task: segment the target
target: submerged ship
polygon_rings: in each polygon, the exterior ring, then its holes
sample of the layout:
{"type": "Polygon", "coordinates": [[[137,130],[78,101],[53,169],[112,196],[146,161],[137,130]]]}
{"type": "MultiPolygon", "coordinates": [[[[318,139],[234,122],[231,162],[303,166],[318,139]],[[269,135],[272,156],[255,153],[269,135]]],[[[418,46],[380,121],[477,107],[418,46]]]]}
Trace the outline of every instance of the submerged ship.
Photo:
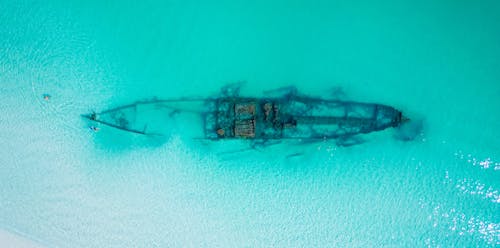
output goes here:
{"type": "Polygon", "coordinates": [[[239,87],[224,87],[218,96],[205,98],[154,99],[141,101],[100,112],[82,115],[96,125],[104,125],[124,131],[144,135],[166,135],[176,132],[189,133],[190,137],[212,140],[243,139],[256,141],[285,140],[289,139],[305,141],[336,139],[340,145],[347,145],[352,144],[353,137],[364,134],[397,127],[409,121],[400,110],[384,104],[356,102],[333,99],[326,99],[301,95],[293,88],[278,96],[254,97],[244,97],[239,95],[239,87]]]}

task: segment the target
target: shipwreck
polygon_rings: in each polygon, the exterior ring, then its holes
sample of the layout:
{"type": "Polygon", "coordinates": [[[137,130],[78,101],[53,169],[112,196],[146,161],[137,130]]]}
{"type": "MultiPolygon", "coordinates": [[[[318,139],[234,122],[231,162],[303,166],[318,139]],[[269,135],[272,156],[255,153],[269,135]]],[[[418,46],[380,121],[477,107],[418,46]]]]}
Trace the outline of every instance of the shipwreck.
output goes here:
{"type": "Polygon", "coordinates": [[[409,121],[400,110],[387,105],[375,103],[367,103],[334,99],[326,99],[299,94],[294,87],[279,90],[280,94],[274,96],[254,97],[245,97],[239,95],[239,86],[225,86],[219,95],[205,98],[152,99],[141,101],[99,112],[81,115],[90,122],[93,130],[102,125],[128,132],[143,135],[168,135],[174,132],[188,133],[192,138],[212,140],[244,139],[256,142],[263,142],[281,140],[296,140],[306,142],[335,139],[339,145],[351,145],[359,142],[356,138],[360,135],[392,128],[397,128],[409,121]]]}

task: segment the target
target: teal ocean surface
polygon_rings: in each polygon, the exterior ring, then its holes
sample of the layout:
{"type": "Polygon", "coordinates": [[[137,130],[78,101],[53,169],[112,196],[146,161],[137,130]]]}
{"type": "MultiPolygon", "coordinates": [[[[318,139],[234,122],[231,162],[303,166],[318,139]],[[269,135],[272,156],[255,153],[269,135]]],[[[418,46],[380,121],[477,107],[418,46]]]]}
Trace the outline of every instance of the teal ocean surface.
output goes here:
{"type": "Polygon", "coordinates": [[[319,1],[292,0],[254,1],[11,1],[1,0],[0,10],[0,231],[23,237],[45,247],[499,247],[500,242],[500,2],[496,1],[319,1]],[[224,84],[245,80],[242,95],[259,96],[265,90],[294,85],[305,94],[326,97],[331,88],[342,88],[347,99],[388,104],[424,121],[424,132],[413,142],[397,141],[390,130],[367,136],[365,144],[338,148],[333,140],[299,146],[286,143],[262,149],[232,154],[222,153],[226,148],[245,147],[245,142],[202,142],[184,137],[183,131],[201,127],[202,123],[176,126],[171,137],[160,139],[127,133],[103,127],[99,132],[92,132],[80,114],[103,110],[151,97],[208,96],[217,93],[224,84]],[[286,156],[300,151],[302,156],[286,156]]]}

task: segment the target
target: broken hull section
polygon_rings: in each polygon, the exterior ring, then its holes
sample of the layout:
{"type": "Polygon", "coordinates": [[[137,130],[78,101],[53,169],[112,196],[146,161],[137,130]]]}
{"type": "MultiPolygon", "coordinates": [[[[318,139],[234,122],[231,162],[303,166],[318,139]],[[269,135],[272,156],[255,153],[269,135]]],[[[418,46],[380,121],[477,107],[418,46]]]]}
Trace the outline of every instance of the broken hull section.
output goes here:
{"type": "Polygon", "coordinates": [[[143,135],[156,136],[169,136],[173,134],[181,134],[193,137],[203,137],[203,131],[199,127],[200,123],[204,122],[200,113],[204,108],[204,100],[182,100],[159,100],[141,101],[111,109],[98,113],[94,113],[81,116],[98,125],[103,125],[124,131],[143,135]]]}

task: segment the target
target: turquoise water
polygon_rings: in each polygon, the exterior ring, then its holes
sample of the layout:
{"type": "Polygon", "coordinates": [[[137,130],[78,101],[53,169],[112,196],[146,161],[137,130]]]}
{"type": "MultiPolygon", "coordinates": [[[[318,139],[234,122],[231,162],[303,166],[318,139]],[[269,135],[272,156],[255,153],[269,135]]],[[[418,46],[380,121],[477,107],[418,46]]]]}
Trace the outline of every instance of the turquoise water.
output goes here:
{"type": "MultiPolygon", "coordinates": [[[[114,1],[44,1],[1,1],[0,25],[0,228],[18,234],[48,247],[469,247],[500,246],[500,124],[500,6],[497,1],[427,1],[415,3],[396,1],[371,2],[331,1],[273,1],[114,1]],[[97,111],[151,97],[204,96],[216,93],[221,86],[235,81],[246,81],[243,95],[257,95],[266,90],[294,84],[304,93],[323,96],[333,87],[341,87],[349,99],[389,104],[426,121],[424,132],[416,141],[405,143],[393,139],[391,130],[369,136],[365,144],[345,148],[326,142],[302,146],[282,145],[236,154],[221,154],[228,147],[241,147],[245,144],[197,142],[183,137],[180,132],[166,139],[152,139],[104,128],[98,133],[90,132],[79,114],[97,111]],[[303,156],[286,158],[287,153],[304,152],[303,156]],[[52,95],[49,101],[43,100],[43,93],[52,95]]],[[[179,130],[197,127],[193,126],[178,126],[179,130]]]]}

